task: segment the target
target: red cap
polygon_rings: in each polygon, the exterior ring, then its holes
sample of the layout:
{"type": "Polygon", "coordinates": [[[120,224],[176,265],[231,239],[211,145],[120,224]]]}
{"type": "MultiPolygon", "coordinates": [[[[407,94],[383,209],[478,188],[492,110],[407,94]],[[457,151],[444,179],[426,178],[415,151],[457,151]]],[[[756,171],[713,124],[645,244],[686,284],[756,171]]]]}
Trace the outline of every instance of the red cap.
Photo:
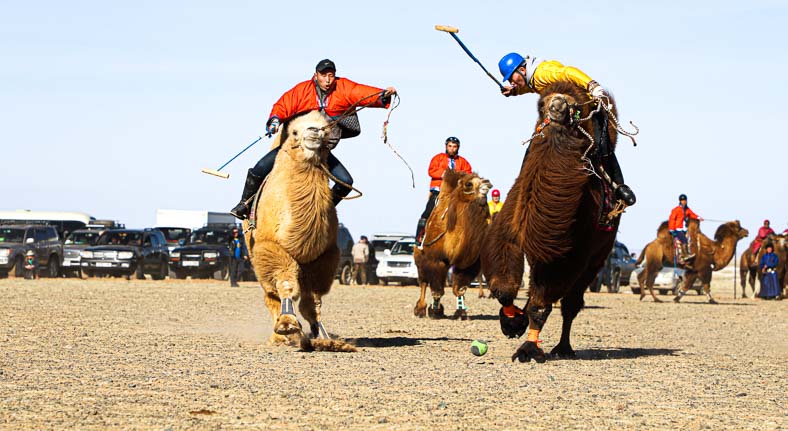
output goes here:
{"type": "Polygon", "coordinates": [[[500,197],[500,191],[498,189],[494,189],[493,191],[492,189],[492,197],[500,197]]]}
{"type": "Polygon", "coordinates": [[[771,222],[767,219],[765,219],[764,222],[764,224],[770,223],[771,222]]]}

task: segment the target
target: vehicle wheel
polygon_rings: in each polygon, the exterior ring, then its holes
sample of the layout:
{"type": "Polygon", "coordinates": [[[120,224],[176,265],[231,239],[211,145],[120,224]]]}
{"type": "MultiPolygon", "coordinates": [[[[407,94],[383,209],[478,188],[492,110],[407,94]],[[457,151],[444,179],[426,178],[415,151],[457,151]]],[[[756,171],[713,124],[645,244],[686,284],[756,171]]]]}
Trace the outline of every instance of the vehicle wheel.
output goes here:
{"type": "Polygon", "coordinates": [[[166,277],[168,273],[168,268],[166,262],[161,262],[160,265],[158,273],[154,275],[152,275],[152,279],[155,280],[164,280],[166,277]]]}
{"type": "Polygon", "coordinates": [[[350,265],[349,264],[345,264],[342,268],[340,274],[339,280],[340,284],[347,285],[349,285],[351,281],[352,275],[352,270],[350,265]]]}
{"type": "Polygon", "coordinates": [[[173,277],[176,279],[186,279],[187,275],[184,273],[180,271],[173,271],[173,277]]]}
{"type": "Polygon", "coordinates": [[[608,285],[608,292],[611,293],[619,293],[620,287],[621,275],[620,270],[615,270],[611,278],[610,285],[608,285]]]}
{"type": "Polygon", "coordinates": [[[81,270],[81,273],[80,277],[81,279],[83,275],[86,278],[92,278],[95,276],[92,270],[91,270],[85,269],[87,270],[81,270]]]}
{"type": "Polygon", "coordinates": [[[52,255],[49,259],[49,263],[48,267],[47,276],[50,278],[55,278],[59,277],[60,273],[60,264],[59,259],[57,255],[52,255]]]}
{"type": "Polygon", "coordinates": [[[24,265],[24,259],[22,256],[18,256],[15,264],[13,273],[16,278],[24,278],[25,274],[24,265]]]}
{"type": "Polygon", "coordinates": [[[597,275],[589,287],[590,292],[600,292],[602,284],[602,279],[603,278],[598,275],[597,275]]]}
{"type": "Polygon", "coordinates": [[[214,272],[213,277],[218,280],[226,280],[228,279],[229,271],[227,266],[224,266],[223,268],[214,272]]]}
{"type": "Polygon", "coordinates": [[[387,286],[388,284],[389,283],[387,278],[383,277],[382,277],[378,279],[382,285],[387,286]]]}
{"type": "Polygon", "coordinates": [[[633,294],[640,294],[641,292],[641,288],[639,287],[631,287],[631,290],[633,294]]]}
{"type": "Polygon", "coordinates": [[[672,290],[666,289],[658,289],[659,294],[662,295],[668,295],[671,291],[672,290]]]}

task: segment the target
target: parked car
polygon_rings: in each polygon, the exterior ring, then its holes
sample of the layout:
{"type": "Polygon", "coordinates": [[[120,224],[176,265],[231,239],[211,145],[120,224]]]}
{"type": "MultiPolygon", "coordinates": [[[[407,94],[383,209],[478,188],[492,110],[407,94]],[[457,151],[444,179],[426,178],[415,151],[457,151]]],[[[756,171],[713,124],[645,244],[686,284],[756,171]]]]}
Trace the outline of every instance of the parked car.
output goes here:
{"type": "Polygon", "coordinates": [[[340,261],[337,268],[336,277],[339,281],[340,284],[349,285],[351,281],[352,270],[353,266],[352,248],[355,242],[349,230],[341,223],[340,223],[338,228],[337,245],[340,251],[340,261]]]}
{"type": "Polygon", "coordinates": [[[185,244],[189,239],[191,235],[192,230],[187,228],[177,227],[155,227],[159,230],[164,234],[167,244],[168,250],[172,253],[174,249],[179,247],[185,244]]]}
{"type": "Polygon", "coordinates": [[[81,263],[80,252],[96,244],[101,234],[108,229],[103,227],[97,228],[79,229],[69,234],[64,242],[63,249],[62,272],[67,276],[71,275],[81,277],[81,263]]]}
{"type": "Polygon", "coordinates": [[[384,258],[386,249],[391,250],[396,242],[403,238],[412,236],[404,233],[381,233],[373,235],[370,241],[375,252],[376,257],[379,261],[384,258]]]}
{"type": "Polygon", "coordinates": [[[413,255],[416,242],[414,237],[405,237],[396,242],[390,250],[385,250],[384,255],[377,267],[377,275],[382,284],[386,285],[392,282],[398,282],[403,285],[418,283],[418,272],[413,255]]]}
{"type": "Polygon", "coordinates": [[[17,277],[24,277],[24,264],[25,254],[30,250],[34,251],[39,265],[39,273],[51,277],[58,277],[60,273],[60,265],[63,254],[63,248],[55,227],[43,225],[2,225],[0,229],[0,277],[5,277],[12,273],[17,277]]]}
{"type": "MultiPolygon", "coordinates": [[[[679,289],[683,284],[686,271],[681,268],[663,267],[655,279],[653,288],[658,291],[660,295],[677,294],[679,289]]],[[[641,294],[641,287],[637,280],[637,276],[644,270],[643,266],[636,268],[633,272],[634,283],[631,287],[632,293],[637,294],[641,294]]],[[[697,277],[689,289],[695,291],[699,295],[703,294],[703,285],[697,277]]]]}
{"type": "Polygon", "coordinates": [[[162,280],[167,276],[169,256],[165,238],[161,231],[154,229],[119,229],[117,230],[109,230],[102,233],[94,246],[88,247],[80,253],[82,272],[89,277],[100,275],[125,276],[130,279],[133,274],[138,279],[144,279],[147,273],[155,280],[162,280]]]}
{"type": "Polygon", "coordinates": [[[184,279],[188,276],[195,278],[214,278],[223,280],[228,277],[230,253],[229,242],[232,230],[238,226],[234,224],[211,224],[193,231],[187,241],[181,246],[174,248],[170,256],[170,268],[173,272],[176,279],[184,279]]]}
{"type": "Polygon", "coordinates": [[[618,293],[621,285],[628,286],[631,275],[636,266],[634,255],[630,253],[628,249],[623,243],[616,241],[607,259],[605,264],[599,271],[595,279],[591,284],[589,288],[592,292],[600,292],[602,285],[606,286],[609,293],[618,293]]]}

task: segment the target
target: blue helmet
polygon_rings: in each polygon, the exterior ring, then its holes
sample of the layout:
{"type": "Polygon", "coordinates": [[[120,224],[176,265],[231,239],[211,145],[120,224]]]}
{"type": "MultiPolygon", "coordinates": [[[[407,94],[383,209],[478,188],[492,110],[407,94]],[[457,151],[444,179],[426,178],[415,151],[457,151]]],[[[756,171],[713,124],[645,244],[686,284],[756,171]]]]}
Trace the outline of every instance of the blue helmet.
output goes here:
{"type": "Polygon", "coordinates": [[[516,53],[509,53],[502,57],[498,64],[500,73],[502,74],[504,82],[509,80],[516,69],[523,63],[524,59],[522,56],[516,53]]]}

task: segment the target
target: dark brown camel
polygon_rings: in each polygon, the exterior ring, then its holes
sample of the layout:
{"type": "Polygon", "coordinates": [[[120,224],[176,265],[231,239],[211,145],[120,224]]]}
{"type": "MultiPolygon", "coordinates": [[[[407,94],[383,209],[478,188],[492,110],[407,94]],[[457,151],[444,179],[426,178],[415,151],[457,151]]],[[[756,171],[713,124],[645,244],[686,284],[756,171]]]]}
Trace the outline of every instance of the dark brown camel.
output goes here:
{"type": "MultiPolygon", "coordinates": [[[[482,266],[492,294],[502,305],[499,316],[503,333],[512,338],[519,337],[529,328],[527,340],[513,355],[512,360],[545,362],[546,355],[539,345],[538,337],[556,301],[560,300],[563,322],[561,339],[551,352],[560,356],[575,356],[570,341],[572,322],[584,304],[584,292],[603,264],[614,244],[620,216],[615,216],[606,228],[600,226],[604,185],[598,177],[590,174],[583,156],[590,143],[580,128],[593,137],[592,120],[581,121],[579,128],[574,122],[589,115],[592,107],[587,94],[575,85],[567,82],[558,82],[543,91],[538,104],[539,116],[537,130],[526,159],[501,211],[491,224],[482,252],[482,266]],[[513,304],[521,284],[524,266],[523,254],[530,265],[528,301],[524,311],[513,304]]],[[[611,149],[615,148],[616,131],[612,127],[607,130],[611,149]]]]}
{"type": "Polygon", "coordinates": [[[440,301],[443,295],[448,271],[453,265],[452,290],[457,299],[457,308],[453,317],[465,320],[468,316],[465,301],[465,294],[470,284],[480,273],[480,252],[482,241],[488,228],[490,216],[487,204],[487,192],[493,187],[488,180],[480,177],[477,173],[469,174],[448,169],[443,175],[443,180],[436,205],[427,222],[423,245],[414,251],[414,259],[418,269],[420,289],[420,296],[414,309],[415,316],[424,317],[427,313],[432,318],[444,318],[444,309],[440,301]],[[425,300],[427,286],[431,290],[433,301],[428,308],[425,300]]]}

